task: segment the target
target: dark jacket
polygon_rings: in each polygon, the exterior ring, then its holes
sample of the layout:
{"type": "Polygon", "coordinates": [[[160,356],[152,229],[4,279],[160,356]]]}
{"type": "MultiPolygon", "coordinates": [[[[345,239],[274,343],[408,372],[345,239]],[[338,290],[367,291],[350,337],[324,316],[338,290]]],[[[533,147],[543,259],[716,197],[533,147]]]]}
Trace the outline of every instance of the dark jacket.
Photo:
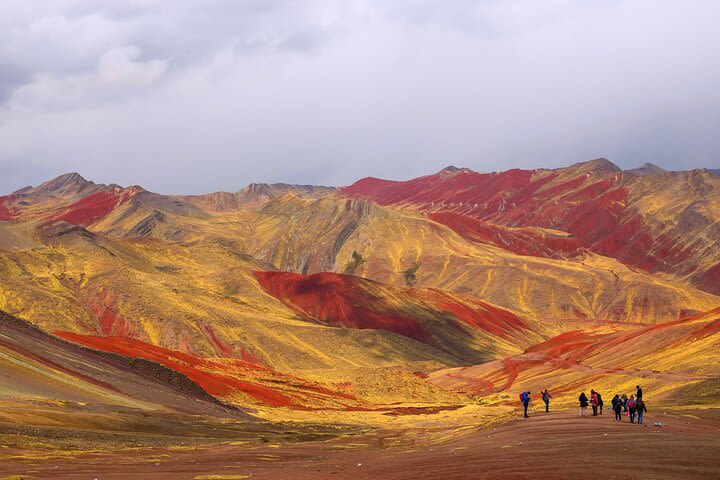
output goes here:
{"type": "Polygon", "coordinates": [[[636,397],[638,400],[642,399],[643,393],[642,388],[638,387],[636,391],[636,397]]]}
{"type": "Polygon", "coordinates": [[[644,402],[642,399],[636,401],[636,405],[635,408],[638,413],[643,413],[641,414],[647,413],[647,409],[644,402]]]}
{"type": "Polygon", "coordinates": [[[587,396],[583,393],[581,393],[581,394],[579,397],[580,406],[583,407],[587,407],[588,405],[588,400],[587,396]]]}

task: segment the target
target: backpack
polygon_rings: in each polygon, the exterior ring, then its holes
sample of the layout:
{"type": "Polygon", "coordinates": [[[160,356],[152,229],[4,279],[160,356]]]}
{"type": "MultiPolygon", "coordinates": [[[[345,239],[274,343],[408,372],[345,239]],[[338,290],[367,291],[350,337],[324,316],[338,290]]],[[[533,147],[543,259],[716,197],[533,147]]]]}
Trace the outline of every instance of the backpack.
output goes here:
{"type": "Polygon", "coordinates": [[[632,399],[631,398],[628,402],[628,407],[631,408],[635,408],[636,404],[634,400],[632,399]]]}
{"type": "Polygon", "coordinates": [[[524,402],[525,400],[525,392],[523,392],[519,394],[519,398],[521,402],[524,402]]]}

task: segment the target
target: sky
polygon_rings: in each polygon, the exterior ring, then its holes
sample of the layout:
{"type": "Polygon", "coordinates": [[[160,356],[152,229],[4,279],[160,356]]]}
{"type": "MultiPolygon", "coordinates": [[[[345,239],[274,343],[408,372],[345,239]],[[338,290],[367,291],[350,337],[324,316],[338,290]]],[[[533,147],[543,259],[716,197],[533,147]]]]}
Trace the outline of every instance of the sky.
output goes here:
{"type": "Polygon", "coordinates": [[[672,170],[720,167],[720,27],[720,1],[608,0],[598,1],[524,0],[363,0],[168,0],[3,0],[0,4],[0,192],[6,193],[73,170],[96,182],[138,185],[159,193],[203,193],[220,190],[235,191],[252,182],[346,185],[367,176],[402,180],[435,172],[450,164],[482,171],[562,166],[603,156],[626,169],[649,161],[672,170]]]}

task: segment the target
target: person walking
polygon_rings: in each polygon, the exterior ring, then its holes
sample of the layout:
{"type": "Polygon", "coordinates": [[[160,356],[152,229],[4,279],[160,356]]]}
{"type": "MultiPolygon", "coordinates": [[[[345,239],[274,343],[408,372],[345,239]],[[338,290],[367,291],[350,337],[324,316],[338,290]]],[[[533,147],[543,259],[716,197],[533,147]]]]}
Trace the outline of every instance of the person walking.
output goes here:
{"type": "Polygon", "coordinates": [[[638,424],[642,425],[643,423],[643,419],[644,413],[648,412],[647,411],[646,406],[643,400],[640,398],[641,399],[636,399],[636,404],[635,404],[638,422],[638,424]]]}
{"type": "Polygon", "coordinates": [[[599,411],[599,415],[602,415],[603,413],[603,400],[601,394],[598,392],[596,392],[598,404],[599,411]]]}
{"type": "Polygon", "coordinates": [[[613,412],[614,410],[615,416],[615,422],[621,422],[622,414],[622,401],[619,394],[616,394],[612,400],[613,412]]]}
{"type": "Polygon", "coordinates": [[[597,394],[594,390],[595,389],[591,389],[590,404],[592,408],[593,412],[593,416],[597,416],[598,407],[598,403],[597,394]]]}
{"type": "Polygon", "coordinates": [[[628,409],[629,413],[630,423],[634,423],[634,421],[636,413],[636,401],[634,397],[635,396],[631,394],[629,399],[628,400],[628,409]]]}
{"type": "Polygon", "coordinates": [[[542,393],[541,391],[543,403],[544,402],[545,403],[546,413],[549,413],[549,406],[550,400],[552,396],[548,391],[546,388],[542,393]]]}
{"type": "Polygon", "coordinates": [[[642,386],[637,385],[636,388],[636,400],[641,400],[643,395],[643,391],[641,387],[642,386]]]}
{"type": "Polygon", "coordinates": [[[582,392],[579,397],[580,409],[580,416],[587,416],[588,399],[585,393],[586,392],[582,392]]]}
{"type": "Polygon", "coordinates": [[[530,392],[523,392],[520,394],[520,398],[523,405],[524,411],[524,418],[529,418],[528,414],[528,410],[529,404],[531,400],[530,396],[530,392]]]}

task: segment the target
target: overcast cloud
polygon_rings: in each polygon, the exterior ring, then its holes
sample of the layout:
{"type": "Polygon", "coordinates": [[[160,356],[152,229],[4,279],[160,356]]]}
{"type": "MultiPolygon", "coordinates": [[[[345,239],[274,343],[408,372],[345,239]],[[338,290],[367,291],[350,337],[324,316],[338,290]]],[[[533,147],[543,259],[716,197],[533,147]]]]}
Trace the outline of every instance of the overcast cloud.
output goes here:
{"type": "Polygon", "coordinates": [[[196,193],[238,189],[252,181],[345,185],[365,176],[403,179],[434,172],[450,164],[488,171],[519,167],[556,167],[603,155],[626,169],[650,161],[669,169],[720,167],[720,28],[720,1],[542,1],[456,0],[428,1],[252,0],[242,1],[78,0],[46,1],[4,0],[0,5],[0,192],[7,192],[73,170],[102,183],[138,184],[163,193],[196,193]]]}

